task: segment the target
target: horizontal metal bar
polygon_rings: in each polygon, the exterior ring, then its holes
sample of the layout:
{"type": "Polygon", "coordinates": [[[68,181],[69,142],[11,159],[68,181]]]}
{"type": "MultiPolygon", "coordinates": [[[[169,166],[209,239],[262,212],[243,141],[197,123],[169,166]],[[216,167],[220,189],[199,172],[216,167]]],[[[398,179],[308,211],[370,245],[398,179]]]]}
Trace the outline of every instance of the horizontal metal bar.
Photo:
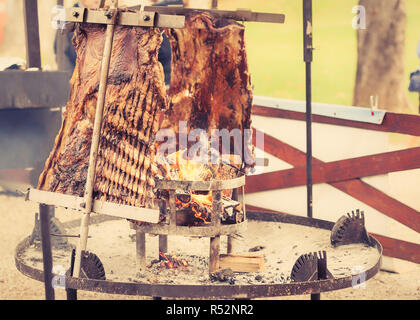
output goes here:
{"type": "MultiPolygon", "coordinates": [[[[143,11],[151,12],[155,12],[163,14],[174,15],[182,15],[184,16],[191,13],[201,12],[205,12],[209,13],[218,18],[232,19],[239,21],[255,22],[278,23],[285,23],[285,14],[270,13],[254,12],[249,9],[237,9],[236,11],[218,10],[210,9],[188,8],[179,7],[175,6],[171,7],[153,6],[146,6],[143,11]]],[[[137,10],[141,7],[139,6],[134,6],[129,8],[137,10]]]]}
{"type": "MultiPolygon", "coordinates": [[[[185,25],[185,17],[183,16],[159,14],[154,12],[147,12],[143,11],[135,12],[128,12],[118,11],[117,25],[146,27],[167,28],[183,28],[185,25]]],[[[59,22],[89,23],[106,24],[111,24],[112,19],[107,16],[107,11],[103,10],[94,10],[83,8],[66,8],[64,11],[64,21],[59,22]]]]}
{"type": "Polygon", "coordinates": [[[238,188],[245,185],[245,175],[232,179],[228,180],[197,181],[187,181],[165,180],[156,180],[156,187],[159,189],[163,189],[174,190],[181,189],[187,191],[199,191],[222,190],[226,190],[231,189],[238,188]]]}
{"type": "MultiPolygon", "coordinates": [[[[365,108],[352,106],[345,106],[332,104],[312,103],[312,114],[317,115],[340,119],[376,124],[382,124],[383,121],[387,111],[381,110],[373,110],[369,108],[365,108]]],[[[306,106],[305,101],[291,100],[259,96],[254,96],[253,105],[271,108],[306,113],[306,106]]]]}
{"type": "MultiPolygon", "coordinates": [[[[67,238],[80,238],[80,235],[68,235],[60,234],[50,233],[50,236],[58,237],[67,238]]],[[[88,236],[88,238],[93,238],[90,236],[88,236]]]]}
{"type": "MultiPolygon", "coordinates": [[[[158,223],[159,219],[159,210],[135,207],[131,206],[112,203],[98,200],[94,200],[93,205],[93,212],[99,214],[145,222],[152,223],[158,223]]],[[[27,193],[26,200],[44,204],[67,208],[80,211],[84,210],[84,198],[71,195],[68,195],[35,189],[30,188],[27,193]]]]}
{"type": "Polygon", "coordinates": [[[173,235],[189,237],[212,237],[220,235],[237,235],[239,236],[244,233],[247,229],[247,221],[243,221],[243,222],[235,224],[222,224],[219,226],[208,225],[194,227],[182,226],[171,226],[167,224],[159,225],[145,225],[139,226],[135,224],[131,224],[131,228],[145,233],[157,235],[173,235]]]}

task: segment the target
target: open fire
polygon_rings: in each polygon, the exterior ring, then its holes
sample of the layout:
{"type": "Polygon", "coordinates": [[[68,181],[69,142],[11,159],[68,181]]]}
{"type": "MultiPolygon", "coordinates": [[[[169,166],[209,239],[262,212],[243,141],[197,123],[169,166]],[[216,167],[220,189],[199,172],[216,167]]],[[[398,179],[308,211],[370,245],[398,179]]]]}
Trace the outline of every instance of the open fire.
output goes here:
{"type": "MultiPolygon", "coordinates": [[[[227,176],[230,178],[237,175],[238,168],[226,161],[215,163],[209,163],[189,158],[187,150],[181,150],[167,156],[165,162],[161,162],[161,171],[165,176],[166,179],[181,181],[208,181],[220,179],[227,176]]],[[[212,191],[196,191],[176,190],[176,204],[178,211],[177,225],[198,226],[205,225],[211,223],[211,213],[213,205],[212,191]]],[[[241,215],[242,209],[240,203],[231,199],[232,195],[232,190],[224,190],[222,193],[223,213],[222,220],[226,223],[236,223],[241,221],[241,215]]]]}
{"type": "Polygon", "coordinates": [[[174,255],[168,254],[162,253],[164,252],[159,252],[159,260],[160,264],[159,267],[161,268],[174,269],[181,267],[188,267],[188,263],[184,260],[179,258],[174,255]]]}

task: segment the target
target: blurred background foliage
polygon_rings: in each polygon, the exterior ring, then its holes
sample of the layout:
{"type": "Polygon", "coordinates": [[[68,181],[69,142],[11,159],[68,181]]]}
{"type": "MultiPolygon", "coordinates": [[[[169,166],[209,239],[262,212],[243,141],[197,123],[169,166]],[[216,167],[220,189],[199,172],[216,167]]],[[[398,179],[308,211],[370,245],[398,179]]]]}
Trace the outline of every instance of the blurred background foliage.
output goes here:
{"type": "MultiPolygon", "coordinates": [[[[280,0],[219,0],[219,7],[227,9],[238,8],[250,8],[254,10],[273,12],[280,12],[286,14],[286,23],[282,25],[247,23],[247,46],[253,83],[256,95],[262,95],[301,100],[305,100],[305,87],[304,68],[302,48],[302,1],[280,0]]],[[[355,16],[351,9],[358,4],[358,0],[313,0],[314,53],[313,72],[313,100],[319,102],[348,105],[352,104],[354,84],[355,84],[357,60],[357,38],[356,31],[352,27],[352,21],[355,16]]],[[[408,92],[409,74],[417,69],[419,65],[419,60],[416,53],[417,44],[420,39],[420,0],[406,0],[407,14],[407,25],[405,59],[406,86],[408,92]]],[[[410,99],[413,105],[412,113],[417,113],[419,102],[419,97],[417,93],[410,93],[410,99]]]]}
{"type": "MultiPolygon", "coordinates": [[[[305,92],[304,64],[302,54],[302,1],[296,0],[219,0],[219,8],[224,9],[249,8],[256,11],[285,13],[287,22],[283,25],[258,23],[247,23],[246,33],[248,54],[255,94],[291,99],[304,100],[305,92]]],[[[351,105],[356,75],[357,51],[356,31],[352,27],[352,21],[355,16],[351,9],[359,2],[356,0],[313,0],[314,28],[313,100],[317,102],[351,105]]],[[[0,46],[0,56],[13,56],[25,58],[22,11],[21,0],[2,0],[7,2],[9,16],[5,29],[4,38],[0,46]]],[[[407,24],[405,58],[406,87],[408,93],[409,74],[418,68],[419,62],[416,52],[417,45],[420,38],[420,0],[406,0],[407,14],[407,24]]],[[[56,68],[53,44],[55,32],[51,27],[51,10],[56,0],[38,0],[39,4],[42,59],[43,65],[50,69],[56,68]]],[[[406,112],[417,113],[420,98],[417,93],[409,93],[413,109],[406,112]]],[[[65,0],[65,6],[71,5],[75,0],[65,0]]],[[[129,5],[142,1],[126,0],[129,5]]],[[[119,2],[125,4],[124,0],[119,2]]]]}

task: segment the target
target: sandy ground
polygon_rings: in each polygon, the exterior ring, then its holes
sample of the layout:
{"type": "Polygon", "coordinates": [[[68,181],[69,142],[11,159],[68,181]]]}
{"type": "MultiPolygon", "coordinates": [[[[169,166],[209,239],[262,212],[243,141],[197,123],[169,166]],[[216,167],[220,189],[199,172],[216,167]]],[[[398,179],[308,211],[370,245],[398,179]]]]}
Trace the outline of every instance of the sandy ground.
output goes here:
{"type": "MultiPolygon", "coordinates": [[[[0,235],[0,253],[2,257],[0,261],[0,299],[44,299],[43,284],[24,276],[17,271],[14,264],[14,251],[18,242],[31,233],[34,222],[34,213],[37,212],[37,204],[26,202],[21,198],[0,194],[0,225],[2,228],[0,235]]],[[[339,291],[321,294],[323,299],[414,299],[420,299],[420,266],[406,273],[400,274],[381,272],[372,279],[367,282],[364,289],[355,289],[351,288],[339,291]]],[[[116,295],[99,294],[87,292],[79,292],[79,299],[133,299],[133,297],[127,297],[116,295]]],[[[77,214],[60,209],[56,211],[56,216],[63,222],[76,219],[77,214]]],[[[65,299],[65,293],[61,290],[56,290],[56,299],[65,299]]],[[[284,245],[280,239],[276,244],[274,237],[268,240],[273,243],[273,247],[284,245]]],[[[287,297],[281,299],[308,299],[308,296],[296,296],[294,297],[287,297]]],[[[283,232],[290,232],[286,230],[283,227],[283,232]]],[[[127,233],[130,232],[127,224],[127,233]]]]}

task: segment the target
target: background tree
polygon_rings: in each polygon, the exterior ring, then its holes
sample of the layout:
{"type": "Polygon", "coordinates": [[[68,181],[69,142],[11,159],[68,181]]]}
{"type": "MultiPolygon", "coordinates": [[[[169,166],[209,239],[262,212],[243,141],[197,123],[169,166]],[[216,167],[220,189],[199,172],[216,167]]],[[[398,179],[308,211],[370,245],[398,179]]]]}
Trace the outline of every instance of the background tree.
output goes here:
{"type": "Polygon", "coordinates": [[[358,43],[358,57],[356,81],[354,93],[353,104],[357,106],[370,106],[370,96],[375,95],[379,95],[379,103],[380,107],[396,112],[407,112],[411,106],[405,84],[404,63],[405,36],[406,30],[406,9],[405,0],[359,0],[359,5],[366,9],[366,29],[360,29],[357,31],[358,43]]]}

